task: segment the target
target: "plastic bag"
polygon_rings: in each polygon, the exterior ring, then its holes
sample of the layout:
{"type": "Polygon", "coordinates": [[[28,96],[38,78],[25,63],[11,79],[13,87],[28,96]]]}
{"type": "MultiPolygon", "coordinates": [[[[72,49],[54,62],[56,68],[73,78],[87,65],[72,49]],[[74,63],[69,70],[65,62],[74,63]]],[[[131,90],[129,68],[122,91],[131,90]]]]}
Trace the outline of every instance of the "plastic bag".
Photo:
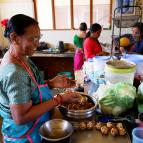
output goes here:
{"type": "Polygon", "coordinates": [[[98,98],[99,106],[101,110],[102,113],[109,114],[116,116],[120,115],[122,113],[128,109],[132,108],[134,103],[134,99],[136,98],[136,88],[132,85],[126,82],[119,82],[117,83],[112,85],[108,85],[104,87],[101,88],[103,89],[99,89],[98,93],[98,98]],[[100,91],[101,91],[100,94],[99,91],[100,91]]]}
{"type": "Polygon", "coordinates": [[[139,85],[137,93],[137,100],[138,110],[139,112],[143,112],[143,82],[139,85]]]}

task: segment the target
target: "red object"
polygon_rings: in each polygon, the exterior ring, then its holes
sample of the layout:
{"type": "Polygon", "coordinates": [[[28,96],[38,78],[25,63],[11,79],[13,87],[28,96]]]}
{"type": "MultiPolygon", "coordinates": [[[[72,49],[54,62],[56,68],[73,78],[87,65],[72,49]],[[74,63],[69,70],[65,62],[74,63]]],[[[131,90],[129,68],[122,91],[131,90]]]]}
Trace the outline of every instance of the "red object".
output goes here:
{"type": "Polygon", "coordinates": [[[1,21],[1,25],[4,27],[6,27],[8,23],[9,19],[4,19],[1,21]]]}
{"type": "Polygon", "coordinates": [[[143,128],[143,123],[139,123],[138,126],[139,127],[143,128]]]}
{"type": "Polygon", "coordinates": [[[86,59],[93,58],[94,57],[101,52],[102,52],[102,48],[99,42],[97,41],[99,40],[96,41],[89,37],[90,38],[87,38],[84,42],[84,46],[83,44],[84,48],[84,52],[86,59]]]}

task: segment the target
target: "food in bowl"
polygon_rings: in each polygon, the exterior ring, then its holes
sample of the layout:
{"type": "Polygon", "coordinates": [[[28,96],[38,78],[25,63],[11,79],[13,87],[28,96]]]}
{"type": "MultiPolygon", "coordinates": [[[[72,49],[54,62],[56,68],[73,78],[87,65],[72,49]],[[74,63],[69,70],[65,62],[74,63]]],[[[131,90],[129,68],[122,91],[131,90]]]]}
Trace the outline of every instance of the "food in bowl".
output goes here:
{"type": "Polygon", "coordinates": [[[81,97],[82,95],[84,99],[80,98],[82,99],[78,101],[80,102],[72,103],[70,103],[62,104],[59,109],[63,116],[65,116],[71,119],[77,119],[75,120],[85,119],[90,117],[95,114],[95,110],[97,105],[96,102],[96,100],[91,96],[89,96],[83,93],[79,93],[81,94],[81,97]]]}
{"type": "Polygon", "coordinates": [[[79,102],[67,104],[68,103],[62,105],[69,110],[84,110],[89,109],[94,106],[96,105],[89,99],[87,99],[89,98],[83,95],[81,95],[81,98],[79,102]]]}

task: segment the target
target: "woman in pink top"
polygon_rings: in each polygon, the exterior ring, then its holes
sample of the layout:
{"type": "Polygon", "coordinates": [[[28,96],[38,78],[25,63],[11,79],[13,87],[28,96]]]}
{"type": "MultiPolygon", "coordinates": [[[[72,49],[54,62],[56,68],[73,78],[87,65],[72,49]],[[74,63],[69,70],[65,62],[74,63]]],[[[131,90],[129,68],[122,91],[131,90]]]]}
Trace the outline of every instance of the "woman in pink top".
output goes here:
{"type": "Polygon", "coordinates": [[[83,45],[84,49],[85,58],[87,59],[92,58],[97,55],[100,55],[102,52],[102,48],[98,40],[99,37],[102,29],[101,25],[97,23],[95,23],[91,25],[90,28],[89,33],[88,31],[87,38],[85,40],[83,45]]]}

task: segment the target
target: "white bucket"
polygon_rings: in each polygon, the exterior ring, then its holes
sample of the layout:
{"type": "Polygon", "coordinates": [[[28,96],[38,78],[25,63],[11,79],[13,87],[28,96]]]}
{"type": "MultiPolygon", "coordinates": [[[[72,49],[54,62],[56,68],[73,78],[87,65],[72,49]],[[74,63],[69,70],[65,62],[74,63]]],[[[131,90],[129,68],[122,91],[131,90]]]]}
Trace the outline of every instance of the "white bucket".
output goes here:
{"type": "Polygon", "coordinates": [[[136,64],[132,62],[127,62],[123,60],[112,60],[108,62],[107,61],[105,68],[105,78],[106,82],[113,84],[115,83],[124,81],[129,83],[132,84],[133,84],[134,76],[134,75],[136,71],[136,64]],[[119,63],[120,65],[123,64],[125,65],[119,67],[119,63]]]}
{"type": "Polygon", "coordinates": [[[131,54],[126,54],[126,56],[122,57],[123,60],[136,63],[136,74],[141,76],[143,79],[143,55],[131,54]]]}

